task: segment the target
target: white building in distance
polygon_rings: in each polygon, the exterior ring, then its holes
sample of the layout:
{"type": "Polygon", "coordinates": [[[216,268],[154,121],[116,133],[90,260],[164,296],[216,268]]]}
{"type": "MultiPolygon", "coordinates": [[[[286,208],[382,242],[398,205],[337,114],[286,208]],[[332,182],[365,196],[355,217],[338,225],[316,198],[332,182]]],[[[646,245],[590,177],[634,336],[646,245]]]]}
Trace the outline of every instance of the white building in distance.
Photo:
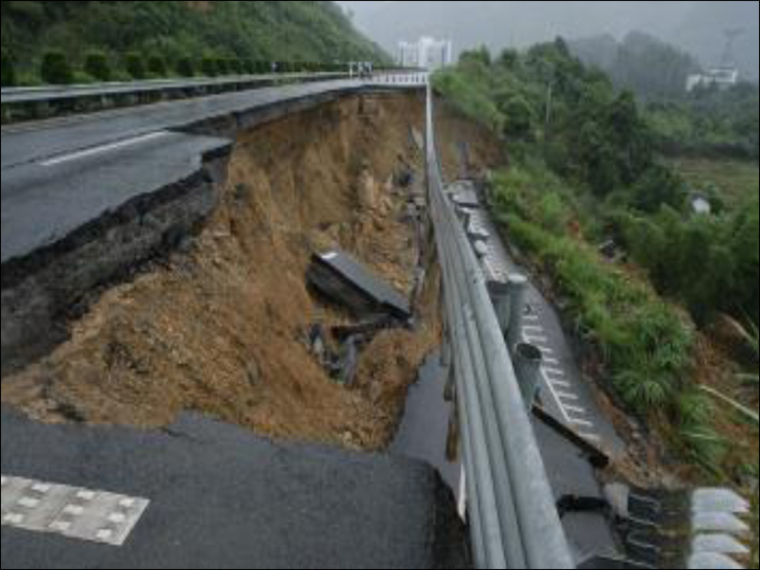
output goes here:
{"type": "Polygon", "coordinates": [[[716,86],[721,89],[728,89],[738,84],[740,76],[738,69],[734,67],[715,67],[703,73],[690,75],[687,80],[686,88],[689,93],[698,87],[708,87],[716,86]]]}
{"type": "Polygon", "coordinates": [[[423,37],[415,43],[405,42],[399,42],[399,58],[398,63],[403,67],[418,68],[430,70],[438,69],[453,64],[453,51],[452,42],[447,40],[439,40],[429,37],[423,37]]]}

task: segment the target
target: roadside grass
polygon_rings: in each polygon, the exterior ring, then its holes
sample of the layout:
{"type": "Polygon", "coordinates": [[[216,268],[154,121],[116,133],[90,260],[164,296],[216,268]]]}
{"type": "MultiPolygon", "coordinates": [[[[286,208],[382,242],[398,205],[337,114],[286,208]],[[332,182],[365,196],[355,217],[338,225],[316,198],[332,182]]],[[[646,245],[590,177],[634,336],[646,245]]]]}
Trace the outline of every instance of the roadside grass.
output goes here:
{"type": "Polygon", "coordinates": [[[729,209],[737,208],[749,198],[760,193],[760,169],[756,162],[726,159],[698,158],[676,158],[671,163],[693,188],[700,190],[716,190],[724,201],[729,209]]]}
{"type": "Polygon", "coordinates": [[[688,445],[686,451],[700,465],[713,472],[725,453],[728,443],[716,433],[711,421],[715,405],[698,387],[692,377],[696,331],[692,321],[684,312],[663,301],[645,281],[624,268],[604,260],[598,251],[584,241],[578,218],[578,207],[557,177],[537,162],[515,166],[495,176],[490,195],[497,219],[513,242],[534,260],[551,279],[574,321],[577,335],[597,348],[602,359],[609,389],[629,411],[643,417],[662,413],[688,445]]]}

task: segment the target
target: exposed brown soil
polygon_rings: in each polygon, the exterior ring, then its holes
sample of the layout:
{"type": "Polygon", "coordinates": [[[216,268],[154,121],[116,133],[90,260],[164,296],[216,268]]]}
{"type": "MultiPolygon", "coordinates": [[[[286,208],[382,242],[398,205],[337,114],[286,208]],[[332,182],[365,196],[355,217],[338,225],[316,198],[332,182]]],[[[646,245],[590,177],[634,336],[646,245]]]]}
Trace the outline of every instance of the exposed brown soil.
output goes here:
{"type": "MultiPolygon", "coordinates": [[[[439,343],[438,301],[439,275],[432,269],[418,303],[416,329],[387,331],[377,336],[362,355],[355,387],[347,389],[331,380],[307,347],[306,332],[312,323],[335,324],[350,320],[341,310],[321,303],[306,288],[305,275],[311,254],[338,245],[406,294],[412,291],[417,260],[413,226],[402,220],[410,190],[394,187],[393,178],[400,170],[412,168],[421,184],[422,156],[411,135],[413,128],[422,133],[424,101],[417,96],[355,97],[264,126],[240,136],[230,165],[229,179],[218,211],[190,248],[128,283],[106,291],[83,318],[72,324],[71,339],[37,364],[2,382],[2,401],[46,422],[78,421],[154,428],[170,424],[183,410],[201,411],[268,436],[332,443],[356,449],[377,450],[388,444],[399,421],[407,391],[425,355],[439,343]]],[[[445,163],[455,158],[451,137],[472,139],[471,157],[480,167],[496,161],[482,133],[443,113],[441,139],[445,163]]]]}

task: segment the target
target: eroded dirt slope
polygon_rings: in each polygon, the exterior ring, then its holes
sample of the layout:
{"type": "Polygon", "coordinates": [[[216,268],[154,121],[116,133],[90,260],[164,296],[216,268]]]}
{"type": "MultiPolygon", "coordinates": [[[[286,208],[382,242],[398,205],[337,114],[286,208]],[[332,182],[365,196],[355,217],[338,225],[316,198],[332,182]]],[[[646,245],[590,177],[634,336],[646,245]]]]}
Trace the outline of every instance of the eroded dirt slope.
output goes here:
{"type": "MultiPolygon", "coordinates": [[[[438,274],[433,263],[418,303],[416,329],[381,332],[362,355],[354,388],[343,388],[328,376],[308,347],[307,332],[313,323],[348,323],[348,316],[314,298],[306,288],[305,275],[311,254],[339,245],[405,294],[412,292],[418,256],[414,225],[403,219],[410,192],[421,191],[423,162],[412,131],[423,132],[423,100],[413,95],[353,98],[261,127],[239,137],[220,207],[202,234],[181,252],[127,284],[106,291],[85,316],[72,325],[71,339],[42,361],[2,382],[2,401],[46,422],[71,421],[151,427],[167,426],[183,410],[201,411],[269,436],[334,443],[357,449],[383,449],[394,433],[409,387],[424,356],[439,343],[438,274]],[[400,173],[416,172],[411,188],[394,184],[400,173]]],[[[472,138],[468,159],[482,165],[499,161],[485,149],[492,148],[479,130],[445,113],[440,119],[444,161],[451,166],[461,159],[459,141],[472,138]]]]}

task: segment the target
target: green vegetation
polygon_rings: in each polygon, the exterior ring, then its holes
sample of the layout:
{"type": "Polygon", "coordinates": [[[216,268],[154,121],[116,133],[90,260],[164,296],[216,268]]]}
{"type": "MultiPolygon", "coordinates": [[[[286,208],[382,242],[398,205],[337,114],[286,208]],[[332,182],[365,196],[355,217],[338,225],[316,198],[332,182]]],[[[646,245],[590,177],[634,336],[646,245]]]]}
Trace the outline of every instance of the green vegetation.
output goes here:
{"type": "Polygon", "coordinates": [[[2,75],[1,80],[2,87],[11,87],[16,84],[15,63],[11,57],[3,50],[1,58],[2,57],[0,70],[2,75]]]}
{"type": "Polygon", "coordinates": [[[87,71],[82,78],[97,77],[88,70],[88,54],[102,51],[110,65],[112,76],[140,78],[143,74],[134,65],[136,56],[143,60],[146,75],[185,75],[188,69],[186,62],[192,59],[194,68],[208,68],[200,63],[208,58],[216,59],[215,74],[244,72],[247,61],[266,62],[260,69],[270,70],[272,61],[282,61],[281,71],[307,62],[314,62],[314,68],[333,69],[339,61],[368,60],[380,64],[389,63],[387,56],[375,45],[356,32],[339,7],[331,2],[314,1],[302,2],[196,2],[176,1],[98,2],[78,1],[38,2],[13,1],[2,3],[2,47],[4,55],[15,62],[19,82],[30,83],[73,78],[55,74],[48,76],[41,73],[46,53],[53,52],[65,55],[72,76],[78,79],[77,70],[87,71]],[[150,71],[149,61],[161,58],[165,64],[150,71]]]}
{"type": "Polygon", "coordinates": [[[647,121],[653,131],[658,148],[668,155],[675,156],[688,155],[702,157],[725,158],[758,161],[758,117],[760,102],[758,86],[749,84],[741,84],[726,91],[715,88],[699,88],[692,93],[675,99],[650,103],[646,110],[647,121]]]}
{"type": "Polygon", "coordinates": [[[758,318],[758,192],[734,187],[732,200],[717,187],[690,184],[657,152],[660,139],[646,107],[642,107],[632,93],[619,90],[603,72],[589,68],[571,54],[566,42],[559,40],[519,53],[509,50],[494,59],[484,48],[464,55],[458,67],[442,71],[433,78],[436,89],[467,115],[490,128],[508,144],[512,167],[496,176],[491,191],[495,213],[511,240],[549,275],[580,336],[597,349],[605,383],[627,409],[638,414],[664,417],[680,434],[676,442],[693,461],[713,473],[731,448],[729,441],[719,436],[713,420],[717,406],[694,379],[697,326],[709,322],[717,312],[730,312],[739,319],[758,318]],[[689,196],[697,189],[709,199],[715,212],[710,216],[693,213],[689,196]],[[624,249],[621,260],[604,259],[595,245],[611,239],[624,249]],[[628,258],[636,264],[620,263],[628,258]]]}
{"type": "Polygon", "coordinates": [[[127,73],[132,79],[137,80],[145,79],[146,75],[146,71],[144,59],[142,55],[138,53],[133,52],[126,55],[125,60],[125,69],[127,73]]]}
{"type": "Polygon", "coordinates": [[[735,213],[712,216],[685,217],[679,212],[669,207],[664,207],[652,217],[633,213],[619,213],[616,218],[623,244],[627,246],[636,262],[647,270],[653,282],[663,294],[682,300],[699,323],[706,323],[716,310],[737,315],[746,314],[758,319],[758,243],[760,232],[758,217],[758,198],[756,197],[735,213]]]}
{"type": "Polygon", "coordinates": [[[168,70],[166,62],[162,56],[157,54],[155,54],[149,57],[147,65],[147,70],[149,75],[158,78],[165,77],[167,74],[167,70],[168,70]]]}
{"type": "Polygon", "coordinates": [[[106,54],[99,51],[95,51],[88,54],[85,61],[84,70],[93,78],[99,81],[106,82],[112,80],[112,71],[106,54]]]}
{"type": "Polygon", "coordinates": [[[666,410],[681,417],[688,424],[697,422],[705,403],[693,389],[688,378],[693,338],[693,330],[686,317],[673,309],[638,279],[604,261],[597,251],[571,235],[571,223],[578,218],[577,207],[562,181],[539,161],[529,161],[498,175],[492,187],[492,198],[499,220],[505,227],[511,240],[534,258],[552,279],[574,319],[576,332],[589,343],[598,347],[606,366],[612,389],[631,410],[643,415],[654,410],[666,410]]]}
{"type": "Polygon", "coordinates": [[[760,195],[760,169],[756,162],[704,157],[679,157],[670,161],[672,166],[684,179],[689,187],[700,193],[713,197],[722,203],[722,207],[732,210],[739,208],[749,200],[760,195]]]}
{"type": "Polygon", "coordinates": [[[73,83],[74,81],[74,73],[69,63],[66,54],[60,51],[50,51],[43,55],[40,73],[41,78],[46,82],[52,84],[59,84],[63,85],[73,83]]]}
{"type": "Polygon", "coordinates": [[[566,184],[576,189],[577,200],[584,205],[581,214],[590,221],[586,228],[589,238],[601,241],[613,238],[628,249],[636,261],[648,271],[658,292],[686,305],[700,325],[709,321],[717,311],[728,312],[737,317],[758,319],[758,195],[745,190],[736,208],[728,208],[719,191],[706,186],[692,187],[654,151],[657,135],[632,93],[618,91],[602,72],[584,66],[561,39],[553,43],[536,46],[523,54],[508,51],[494,59],[483,49],[464,55],[458,67],[441,72],[434,79],[436,87],[465,113],[497,132],[508,142],[516,164],[526,156],[540,156],[543,163],[566,184]],[[716,215],[700,216],[692,214],[689,194],[698,189],[710,199],[716,215]]]}

